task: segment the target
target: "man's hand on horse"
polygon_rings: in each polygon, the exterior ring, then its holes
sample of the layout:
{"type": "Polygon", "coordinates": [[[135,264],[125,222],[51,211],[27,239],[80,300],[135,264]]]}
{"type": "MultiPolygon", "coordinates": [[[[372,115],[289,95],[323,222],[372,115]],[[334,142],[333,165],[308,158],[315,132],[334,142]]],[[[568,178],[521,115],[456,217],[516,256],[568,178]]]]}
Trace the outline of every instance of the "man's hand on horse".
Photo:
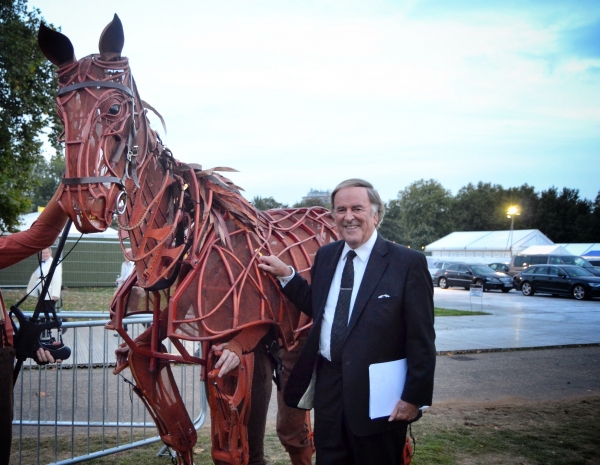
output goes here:
{"type": "Polygon", "coordinates": [[[221,351],[222,353],[215,365],[215,369],[220,369],[218,375],[219,379],[229,372],[237,367],[240,363],[240,358],[236,354],[225,347],[227,343],[216,345],[211,346],[211,352],[221,351]]]}
{"type": "Polygon", "coordinates": [[[259,257],[262,263],[257,264],[259,268],[271,274],[276,277],[287,277],[291,276],[293,272],[292,269],[277,257],[273,255],[267,256],[263,256],[259,257]]]}
{"type": "MultiPolygon", "coordinates": [[[[34,359],[38,365],[44,365],[54,363],[59,363],[63,360],[55,360],[49,351],[39,347],[35,354],[35,358],[34,359]]],[[[60,345],[60,343],[56,343],[54,344],[60,345]]]]}

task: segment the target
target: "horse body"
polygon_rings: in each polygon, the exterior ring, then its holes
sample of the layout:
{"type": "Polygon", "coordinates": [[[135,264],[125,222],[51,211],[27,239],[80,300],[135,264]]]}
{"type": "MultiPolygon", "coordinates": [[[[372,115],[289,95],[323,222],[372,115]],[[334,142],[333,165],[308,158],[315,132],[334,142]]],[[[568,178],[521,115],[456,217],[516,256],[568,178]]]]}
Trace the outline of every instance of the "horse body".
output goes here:
{"type": "Polygon", "coordinates": [[[196,435],[170,370],[170,362],[198,363],[205,366],[203,375],[208,384],[213,430],[213,460],[217,463],[248,463],[247,427],[253,364],[252,354],[244,355],[241,365],[230,375],[217,380],[209,371],[214,361],[208,357],[209,344],[226,341],[249,328],[260,326],[277,328],[280,341],[287,350],[296,344],[298,334],[310,326],[310,322],[280,292],[276,281],[257,267],[261,253],[279,255],[307,278],[315,253],[320,246],[338,238],[330,213],[322,208],[287,209],[259,212],[239,194],[239,189],[216,171],[232,171],[226,168],[203,170],[200,166],[178,162],[149,125],[145,112],[150,106],[140,99],[126,58],[120,56],[124,41],[121,22],[116,15],[100,37],[100,53],[76,61],[71,43],[64,35],[41,26],[38,40],[45,55],[59,67],[58,109],[65,126],[66,170],[60,204],[81,232],[104,231],[116,213],[121,236],[129,239],[136,271],[119,290],[111,306],[111,321],[107,327],[118,331],[129,348],[127,363],[120,363],[117,372],[129,365],[137,385],[136,391],[142,398],[156,423],[163,441],[177,451],[180,463],[191,464],[196,435]],[[153,324],[134,341],[123,329],[122,319],[137,312],[153,313],[153,324]],[[189,353],[183,341],[202,341],[202,356],[189,353]],[[167,337],[179,353],[167,353],[162,341],[167,337]],[[219,402],[224,403],[232,414],[223,415],[219,402]]]}

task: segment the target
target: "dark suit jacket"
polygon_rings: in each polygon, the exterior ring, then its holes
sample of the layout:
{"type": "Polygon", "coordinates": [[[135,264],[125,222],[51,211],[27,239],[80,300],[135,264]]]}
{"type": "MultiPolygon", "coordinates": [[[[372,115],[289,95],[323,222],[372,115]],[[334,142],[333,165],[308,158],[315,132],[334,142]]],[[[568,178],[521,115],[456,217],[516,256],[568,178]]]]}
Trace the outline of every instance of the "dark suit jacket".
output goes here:
{"type": "MultiPolygon", "coordinates": [[[[436,357],[432,282],[424,254],[393,243],[378,236],[368,262],[352,313],[343,350],[343,402],[349,425],[354,435],[363,436],[379,433],[395,427],[402,422],[388,422],[387,418],[373,420],[369,419],[369,365],[406,358],[408,366],[406,383],[401,399],[418,406],[431,405],[436,357]]],[[[302,311],[313,318],[313,324],[305,347],[291,374],[284,393],[285,402],[291,406],[297,406],[310,382],[318,355],[322,318],[331,282],[345,242],[338,241],[322,247],[318,250],[311,271],[311,285],[298,274],[282,289],[286,296],[302,311]]]]}

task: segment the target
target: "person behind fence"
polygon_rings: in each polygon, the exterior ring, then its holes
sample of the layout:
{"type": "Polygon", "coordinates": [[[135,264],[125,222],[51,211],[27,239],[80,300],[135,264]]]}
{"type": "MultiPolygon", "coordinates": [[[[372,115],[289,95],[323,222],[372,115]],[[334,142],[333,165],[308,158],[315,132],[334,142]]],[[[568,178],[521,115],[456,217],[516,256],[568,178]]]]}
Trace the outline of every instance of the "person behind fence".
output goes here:
{"type": "Polygon", "coordinates": [[[125,261],[121,264],[121,268],[120,273],[117,277],[116,282],[117,286],[117,290],[118,290],[134,270],[134,264],[129,258],[130,255],[131,257],[132,249],[127,247],[124,251],[124,255],[125,261]]]}
{"type": "MultiPolygon", "coordinates": [[[[114,295],[116,295],[118,291],[123,284],[132,273],[135,269],[135,264],[128,258],[131,256],[132,250],[131,248],[126,248],[124,251],[124,255],[125,261],[121,264],[121,268],[120,273],[117,277],[116,281],[117,287],[115,291],[114,295]]],[[[128,325],[123,323],[123,329],[128,332],[128,325]]],[[[116,337],[118,337],[117,333],[112,334],[116,337]]],[[[147,327],[146,323],[144,326],[147,327]]]]}
{"type": "MultiPolygon", "coordinates": [[[[0,269],[8,267],[52,245],[60,233],[66,222],[67,218],[57,202],[57,193],[48,204],[48,206],[28,230],[9,235],[0,236],[0,269]]],[[[15,355],[15,351],[13,347],[13,329],[0,292],[0,465],[9,465],[12,436],[13,402],[13,374],[15,355]]],[[[37,352],[35,361],[39,364],[54,363],[54,359],[50,353],[40,348],[37,352]]]]}
{"type": "MultiPolygon", "coordinates": [[[[29,280],[27,288],[27,293],[31,293],[31,296],[38,298],[40,295],[53,260],[51,247],[47,247],[41,251],[41,258],[38,263],[29,280]]],[[[55,307],[61,296],[62,278],[62,264],[59,263],[55,270],[46,295],[44,300],[49,304],[55,307]]]]}
{"type": "Polygon", "coordinates": [[[383,239],[376,231],[385,213],[384,205],[371,183],[358,179],[350,179],[339,184],[331,194],[332,213],[342,240],[322,246],[317,252],[311,271],[311,284],[275,256],[263,256],[259,267],[278,278],[285,294],[300,310],[314,319],[306,345],[292,371],[285,388],[284,397],[287,404],[301,408],[314,407],[316,460],[317,465],[402,465],[408,424],[420,415],[419,407],[431,404],[436,356],[432,283],[424,254],[383,239]],[[391,399],[390,414],[379,418],[370,418],[370,369],[383,362],[397,361],[406,359],[406,380],[399,399],[391,399]],[[314,373],[314,398],[309,402],[309,392],[314,373]]]}

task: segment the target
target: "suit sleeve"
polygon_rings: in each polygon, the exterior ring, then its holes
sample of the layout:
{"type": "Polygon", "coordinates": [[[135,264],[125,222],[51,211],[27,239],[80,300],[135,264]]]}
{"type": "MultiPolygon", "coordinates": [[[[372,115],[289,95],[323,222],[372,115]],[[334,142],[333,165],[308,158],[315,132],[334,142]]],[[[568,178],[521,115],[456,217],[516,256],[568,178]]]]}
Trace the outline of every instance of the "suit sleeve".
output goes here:
{"type": "MultiPolygon", "coordinates": [[[[293,277],[282,289],[282,291],[299,310],[313,319],[312,288],[308,281],[301,276],[296,272],[293,277]]],[[[314,275],[317,268],[319,254],[320,250],[318,250],[315,256],[315,259],[310,271],[311,278],[311,282],[314,282],[314,275]]]]}
{"type": "Polygon", "coordinates": [[[418,406],[431,405],[433,393],[434,375],[436,360],[434,320],[433,286],[427,267],[425,256],[420,256],[411,262],[406,284],[404,305],[406,328],[406,354],[408,369],[406,381],[403,393],[401,397],[404,401],[418,406]]]}
{"type": "Polygon", "coordinates": [[[0,237],[0,269],[10,266],[52,245],[66,223],[67,217],[59,205],[57,200],[60,190],[59,189],[39,217],[28,230],[6,236],[0,237]]]}

